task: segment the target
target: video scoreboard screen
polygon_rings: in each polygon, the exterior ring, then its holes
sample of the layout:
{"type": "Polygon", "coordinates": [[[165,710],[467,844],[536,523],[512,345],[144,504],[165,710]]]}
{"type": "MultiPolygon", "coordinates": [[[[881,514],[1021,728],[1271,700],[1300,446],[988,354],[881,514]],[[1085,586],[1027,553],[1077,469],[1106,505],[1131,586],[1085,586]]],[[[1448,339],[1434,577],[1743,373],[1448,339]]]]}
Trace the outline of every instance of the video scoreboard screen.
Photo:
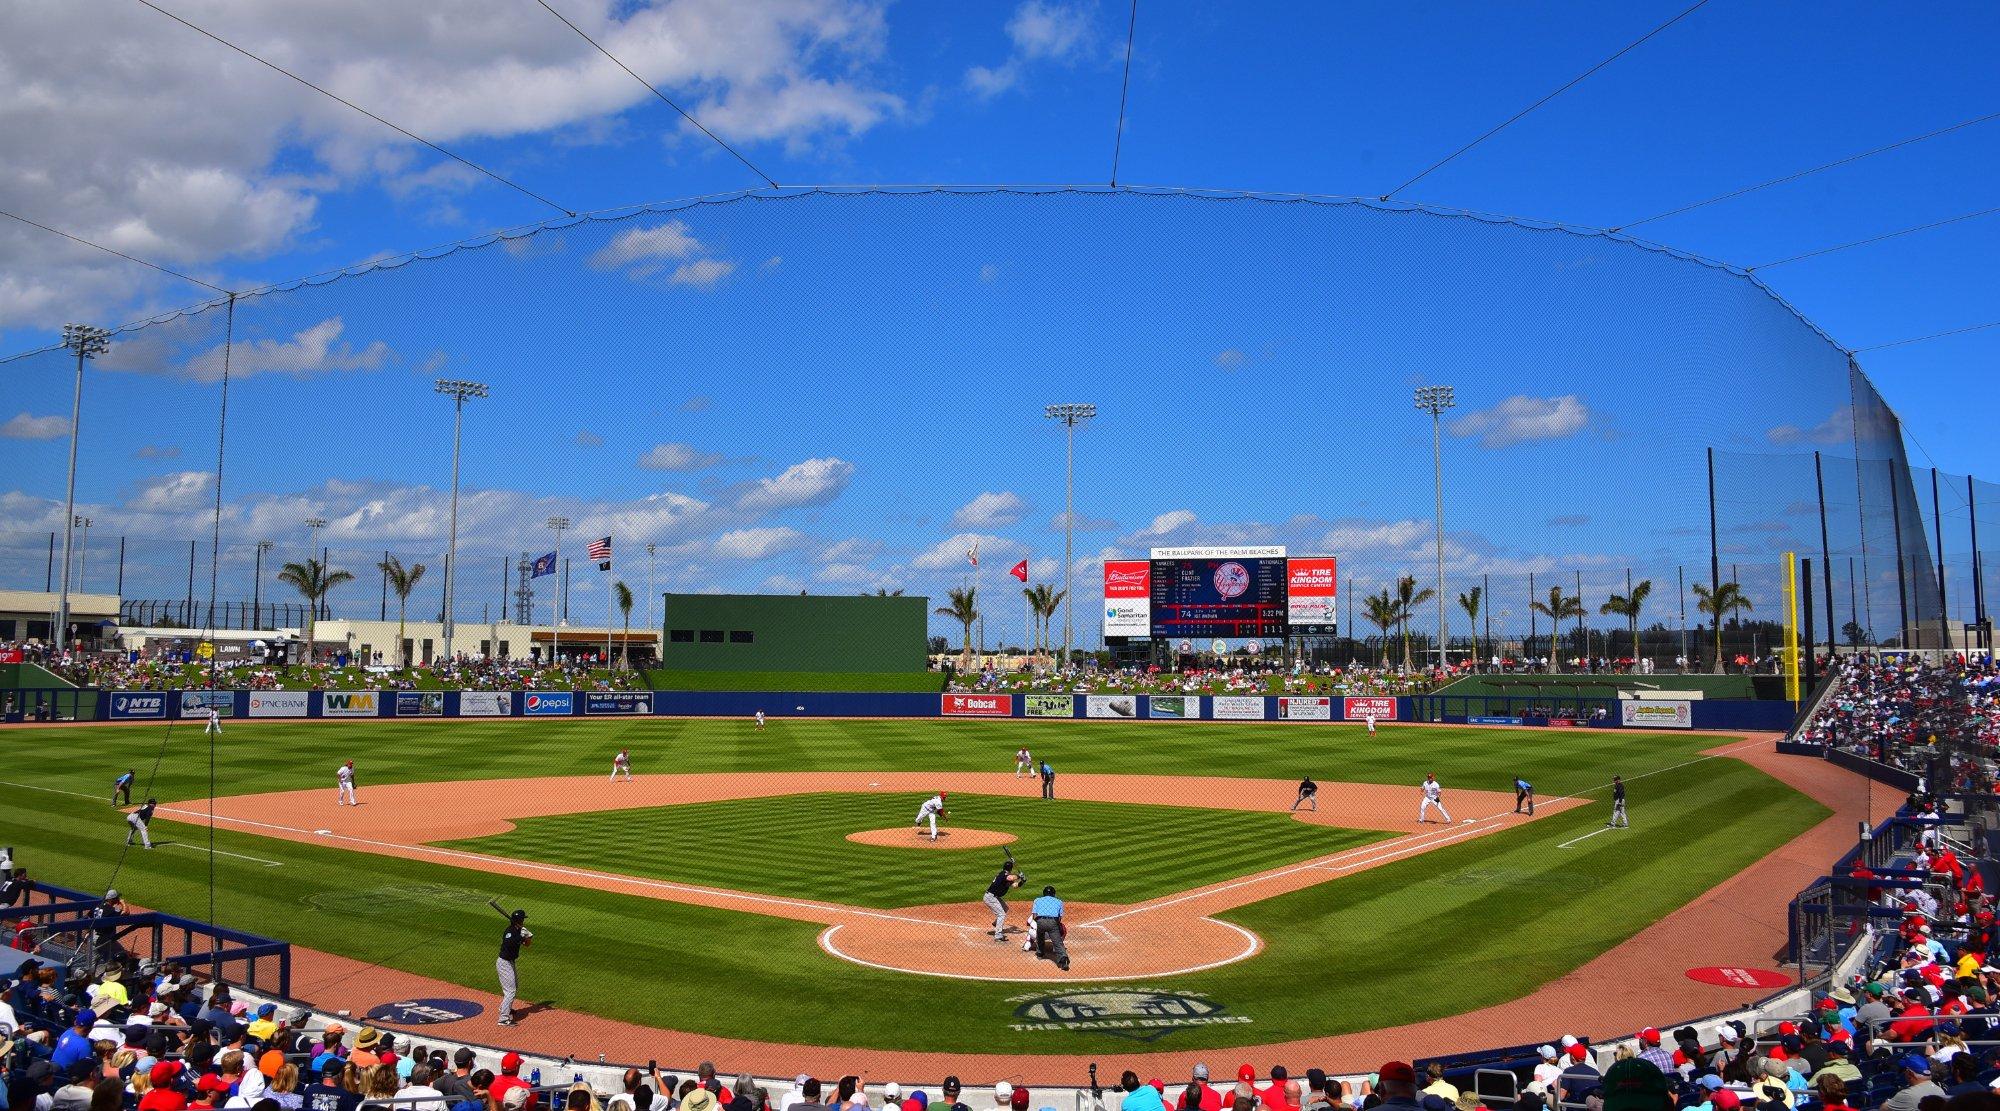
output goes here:
{"type": "Polygon", "coordinates": [[[1152,636],[1175,638],[1283,638],[1288,626],[1286,558],[1227,557],[1155,559],[1150,562],[1150,612],[1152,636]]]}

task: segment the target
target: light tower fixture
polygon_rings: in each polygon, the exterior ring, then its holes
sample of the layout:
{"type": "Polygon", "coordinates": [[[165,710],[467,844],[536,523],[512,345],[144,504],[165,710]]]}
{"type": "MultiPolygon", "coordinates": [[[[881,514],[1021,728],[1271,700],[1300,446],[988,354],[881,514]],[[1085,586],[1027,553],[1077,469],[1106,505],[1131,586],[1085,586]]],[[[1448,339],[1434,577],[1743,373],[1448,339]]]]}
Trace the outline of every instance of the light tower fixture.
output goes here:
{"type": "Polygon", "coordinates": [[[1064,583],[1064,637],[1063,666],[1070,665],[1074,635],[1073,608],[1074,461],[1075,436],[1077,425],[1096,416],[1098,407],[1091,403],[1061,403],[1046,405],[1045,417],[1062,422],[1067,431],[1064,583]]]}
{"type": "Polygon", "coordinates": [[[69,646],[69,607],[72,535],[75,519],[75,486],[82,389],[85,363],[108,350],[111,333],[105,329],[83,323],[66,323],[62,331],[62,346],[76,354],[76,361],[66,485],[63,570],[54,635],[55,644],[60,652],[69,646]]]}
{"type": "Polygon", "coordinates": [[[565,516],[552,516],[546,519],[546,526],[555,532],[555,544],[551,574],[556,576],[556,583],[551,592],[551,642],[549,664],[559,660],[559,642],[561,622],[561,588],[562,584],[561,533],[571,526],[571,519],[565,516]]]}
{"type": "Polygon", "coordinates": [[[455,557],[460,467],[460,445],[464,402],[470,398],[488,397],[488,385],[466,380],[438,379],[434,385],[434,392],[453,398],[454,404],[450,519],[448,549],[445,567],[442,643],[444,657],[448,662],[454,658],[453,641],[455,624],[454,601],[456,561],[455,557]]]}
{"type": "Polygon", "coordinates": [[[1414,405],[1419,410],[1429,413],[1433,420],[1433,445],[1436,533],[1436,584],[1438,664],[1441,670],[1449,664],[1446,649],[1446,626],[1447,612],[1444,570],[1444,529],[1441,458],[1441,413],[1455,406],[1455,388],[1450,385],[1418,386],[1414,392],[1414,405]]]}

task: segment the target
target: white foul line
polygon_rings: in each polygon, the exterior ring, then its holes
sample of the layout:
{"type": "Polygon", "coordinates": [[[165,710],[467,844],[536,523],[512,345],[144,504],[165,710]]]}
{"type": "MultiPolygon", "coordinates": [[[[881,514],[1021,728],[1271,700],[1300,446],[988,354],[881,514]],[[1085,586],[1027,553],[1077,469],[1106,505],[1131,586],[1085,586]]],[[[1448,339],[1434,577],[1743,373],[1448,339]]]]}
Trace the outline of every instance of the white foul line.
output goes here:
{"type": "Polygon", "coordinates": [[[276,867],[283,866],[281,862],[218,849],[210,849],[202,846],[180,842],[168,842],[165,847],[177,847],[205,854],[211,852],[217,855],[222,855],[259,863],[267,867],[276,867]]]}
{"type": "Polygon", "coordinates": [[[101,795],[79,792],[36,785],[7,781],[0,781],[0,785],[95,800],[102,799],[110,804],[110,800],[101,795]]]}
{"type": "Polygon", "coordinates": [[[1614,827],[1606,826],[1592,832],[1562,843],[1557,846],[1560,849],[1569,847],[1589,838],[1608,831],[1614,827]]]}
{"type": "MultiPolygon", "coordinates": [[[[992,982],[1059,983],[1081,983],[1130,981],[1148,976],[1179,976],[1209,970],[1246,959],[1259,953],[1263,947],[1261,940],[1256,934],[1240,926],[1204,916],[1201,920],[1230,929],[1244,937],[1248,944],[1240,953],[1222,959],[1180,969],[1148,972],[1138,976],[1130,975],[1107,977],[1077,976],[1012,977],[965,974],[899,967],[866,960],[841,951],[831,941],[842,925],[831,926],[819,935],[819,945],[827,954],[850,962],[879,970],[952,979],[992,982]]],[[[1095,924],[1087,923],[1077,928],[1095,924]]]]}

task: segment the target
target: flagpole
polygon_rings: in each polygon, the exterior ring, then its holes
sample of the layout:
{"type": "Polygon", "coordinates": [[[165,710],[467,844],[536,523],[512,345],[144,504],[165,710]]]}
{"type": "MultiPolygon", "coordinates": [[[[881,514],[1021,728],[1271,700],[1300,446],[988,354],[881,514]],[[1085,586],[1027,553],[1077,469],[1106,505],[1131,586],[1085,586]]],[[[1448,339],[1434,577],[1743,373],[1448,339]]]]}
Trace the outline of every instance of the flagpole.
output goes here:
{"type": "Polygon", "coordinates": [[[612,619],[615,602],[615,580],[612,571],[612,561],[608,559],[603,566],[607,585],[607,610],[606,647],[604,662],[607,682],[610,676],[612,652],[612,619]]]}

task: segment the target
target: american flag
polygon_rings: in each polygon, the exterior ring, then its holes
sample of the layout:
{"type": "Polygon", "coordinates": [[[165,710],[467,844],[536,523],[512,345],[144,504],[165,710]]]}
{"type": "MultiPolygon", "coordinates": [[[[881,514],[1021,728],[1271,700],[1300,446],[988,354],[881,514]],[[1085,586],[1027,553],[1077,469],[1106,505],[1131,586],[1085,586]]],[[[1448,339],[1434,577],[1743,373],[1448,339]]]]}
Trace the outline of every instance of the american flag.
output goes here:
{"type": "Polygon", "coordinates": [[[590,560],[598,562],[602,565],[608,565],[612,558],[611,537],[608,535],[590,542],[587,555],[590,560]]]}

